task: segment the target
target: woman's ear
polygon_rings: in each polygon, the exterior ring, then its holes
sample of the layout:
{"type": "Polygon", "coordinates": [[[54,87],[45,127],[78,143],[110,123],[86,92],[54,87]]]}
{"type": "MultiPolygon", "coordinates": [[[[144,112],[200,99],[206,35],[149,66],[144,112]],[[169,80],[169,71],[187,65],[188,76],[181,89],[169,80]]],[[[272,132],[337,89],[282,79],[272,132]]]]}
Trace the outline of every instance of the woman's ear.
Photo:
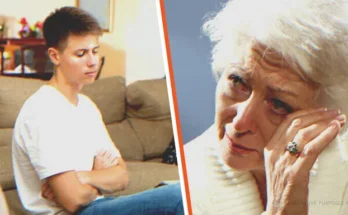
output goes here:
{"type": "Polygon", "coordinates": [[[60,59],[59,50],[55,48],[51,47],[49,48],[48,49],[48,55],[51,61],[55,66],[59,66],[60,62],[60,59]]]}

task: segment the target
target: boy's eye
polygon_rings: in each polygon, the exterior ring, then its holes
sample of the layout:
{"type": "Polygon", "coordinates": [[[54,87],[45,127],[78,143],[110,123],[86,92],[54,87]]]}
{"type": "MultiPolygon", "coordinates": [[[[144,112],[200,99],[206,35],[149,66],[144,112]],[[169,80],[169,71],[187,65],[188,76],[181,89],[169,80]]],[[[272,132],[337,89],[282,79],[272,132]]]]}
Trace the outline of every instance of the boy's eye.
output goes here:
{"type": "Polygon", "coordinates": [[[250,90],[246,83],[244,81],[240,76],[232,74],[228,78],[231,82],[232,88],[241,93],[248,94],[250,94],[250,90]]]}
{"type": "Polygon", "coordinates": [[[93,52],[95,54],[97,54],[99,50],[100,49],[94,49],[93,52]]]}
{"type": "Polygon", "coordinates": [[[85,51],[79,51],[79,53],[78,51],[76,55],[79,57],[82,57],[85,53],[85,51]]]}
{"type": "Polygon", "coordinates": [[[285,115],[290,113],[294,111],[293,110],[289,105],[278,99],[277,99],[274,98],[267,101],[266,102],[270,109],[275,113],[281,115],[285,115]]]}

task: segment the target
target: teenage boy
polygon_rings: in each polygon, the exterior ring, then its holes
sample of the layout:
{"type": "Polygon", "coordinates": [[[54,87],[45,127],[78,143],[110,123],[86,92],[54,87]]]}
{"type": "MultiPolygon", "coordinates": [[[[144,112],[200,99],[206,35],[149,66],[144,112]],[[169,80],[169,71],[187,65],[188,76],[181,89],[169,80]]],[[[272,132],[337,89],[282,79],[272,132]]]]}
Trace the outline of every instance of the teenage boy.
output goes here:
{"type": "Polygon", "coordinates": [[[84,11],[74,7],[64,7],[57,10],[46,18],[43,27],[44,36],[48,50],[48,55],[55,67],[52,79],[31,96],[24,104],[19,114],[15,125],[12,144],[13,152],[13,163],[15,178],[20,198],[24,207],[32,214],[150,214],[183,214],[183,209],[180,188],[179,184],[167,186],[150,190],[137,194],[115,198],[103,197],[103,193],[112,193],[116,191],[125,189],[128,183],[128,175],[125,163],[119,152],[110,138],[103,121],[99,110],[93,102],[86,96],[78,94],[84,85],[93,82],[97,74],[99,59],[98,53],[99,41],[102,31],[95,18],[84,11]]]}

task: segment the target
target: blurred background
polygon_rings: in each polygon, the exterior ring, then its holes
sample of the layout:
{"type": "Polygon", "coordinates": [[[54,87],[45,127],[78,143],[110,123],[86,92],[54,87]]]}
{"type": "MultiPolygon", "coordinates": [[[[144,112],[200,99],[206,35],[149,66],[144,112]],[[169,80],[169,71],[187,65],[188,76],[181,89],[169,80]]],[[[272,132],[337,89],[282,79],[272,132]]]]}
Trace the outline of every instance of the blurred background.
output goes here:
{"type": "Polygon", "coordinates": [[[207,37],[202,33],[201,28],[205,17],[221,8],[222,0],[210,0],[206,1],[198,0],[165,0],[166,19],[167,23],[172,61],[173,65],[175,82],[181,123],[182,132],[184,143],[188,142],[202,133],[213,124],[214,120],[215,105],[215,93],[216,81],[212,73],[210,64],[211,60],[210,53],[211,45],[207,37]]]}
{"type": "MultiPolygon", "coordinates": [[[[121,76],[125,77],[128,84],[138,80],[161,78],[165,77],[163,53],[160,30],[158,21],[159,15],[157,5],[157,1],[149,0],[83,0],[85,7],[87,1],[90,8],[98,8],[97,6],[105,2],[109,4],[110,14],[103,13],[110,22],[110,29],[104,33],[100,40],[100,56],[106,58],[99,78],[104,78],[112,76],[121,76]]],[[[30,27],[35,26],[37,22],[43,22],[46,17],[57,8],[65,6],[75,6],[82,5],[82,0],[53,0],[49,1],[43,0],[0,0],[1,5],[0,10],[0,54],[0,61],[4,63],[2,72],[7,73],[17,73],[16,69],[20,69],[20,59],[22,56],[25,61],[25,72],[30,72],[26,70],[33,70],[40,56],[34,56],[39,52],[32,49],[31,45],[40,46],[43,42],[39,35],[32,35],[27,38],[22,38],[19,32],[23,29],[22,18],[26,20],[30,27]]],[[[42,71],[30,71],[33,72],[48,73],[53,71],[48,62],[48,66],[42,66],[42,71]]]]}

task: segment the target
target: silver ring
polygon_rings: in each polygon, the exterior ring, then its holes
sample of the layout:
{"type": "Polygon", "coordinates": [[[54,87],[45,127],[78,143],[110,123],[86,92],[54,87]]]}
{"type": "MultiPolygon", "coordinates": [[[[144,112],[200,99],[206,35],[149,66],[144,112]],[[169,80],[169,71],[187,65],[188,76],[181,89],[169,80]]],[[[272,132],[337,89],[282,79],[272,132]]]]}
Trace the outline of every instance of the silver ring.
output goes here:
{"type": "Polygon", "coordinates": [[[287,152],[288,150],[290,154],[294,155],[298,154],[299,150],[298,148],[298,144],[294,141],[290,142],[289,142],[286,148],[287,152]]]}

